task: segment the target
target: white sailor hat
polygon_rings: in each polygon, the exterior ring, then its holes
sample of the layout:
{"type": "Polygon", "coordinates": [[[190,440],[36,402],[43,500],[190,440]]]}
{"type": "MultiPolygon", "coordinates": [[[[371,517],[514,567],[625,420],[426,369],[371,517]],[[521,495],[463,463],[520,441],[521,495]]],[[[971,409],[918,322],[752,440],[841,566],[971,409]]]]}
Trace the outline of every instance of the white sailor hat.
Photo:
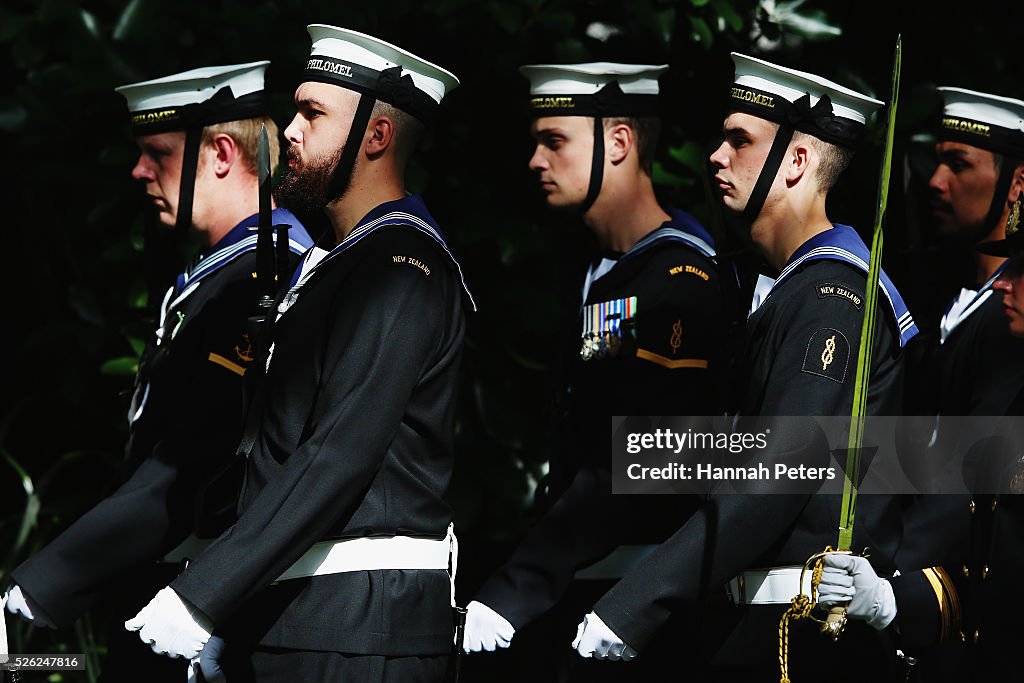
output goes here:
{"type": "Polygon", "coordinates": [[[264,76],[269,60],[244,64],[204,67],[147,81],[120,86],[114,90],[125,97],[131,116],[132,129],[137,136],[203,126],[222,122],[266,115],[267,105],[264,87],[264,76]]]}
{"type": "Polygon", "coordinates": [[[1008,154],[1018,158],[1024,157],[1024,101],[953,87],[939,87],[944,103],[939,129],[939,137],[944,140],[960,142],[994,152],[1008,154]]]}
{"type": "Polygon", "coordinates": [[[658,116],[659,77],[669,65],[656,65],[595,62],[575,64],[538,64],[520,66],[520,73],[530,81],[531,111],[534,116],[658,116]]]}
{"type": "Polygon", "coordinates": [[[884,103],[816,75],[773,64],[766,61],[734,52],[732,56],[735,66],[735,78],[730,93],[730,108],[781,124],[788,124],[794,129],[840,146],[855,147],[859,141],[869,117],[884,103]]]}
{"type": "Polygon", "coordinates": [[[459,79],[452,73],[398,47],[374,37],[350,30],[322,24],[313,24],[306,27],[312,41],[311,53],[302,76],[303,81],[315,81],[339,86],[369,95],[409,113],[422,121],[429,121],[444,97],[459,84],[459,79]]]}

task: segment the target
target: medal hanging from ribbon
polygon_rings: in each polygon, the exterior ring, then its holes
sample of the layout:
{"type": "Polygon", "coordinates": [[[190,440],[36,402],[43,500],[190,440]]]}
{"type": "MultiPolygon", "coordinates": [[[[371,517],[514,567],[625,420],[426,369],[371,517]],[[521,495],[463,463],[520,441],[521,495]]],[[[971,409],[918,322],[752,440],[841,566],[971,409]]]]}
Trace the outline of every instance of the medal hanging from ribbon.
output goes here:
{"type": "Polygon", "coordinates": [[[585,361],[616,357],[621,354],[624,338],[631,342],[635,339],[635,320],[637,305],[637,296],[592,304],[584,307],[582,313],[581,349],[580,356],[585,361]]]}

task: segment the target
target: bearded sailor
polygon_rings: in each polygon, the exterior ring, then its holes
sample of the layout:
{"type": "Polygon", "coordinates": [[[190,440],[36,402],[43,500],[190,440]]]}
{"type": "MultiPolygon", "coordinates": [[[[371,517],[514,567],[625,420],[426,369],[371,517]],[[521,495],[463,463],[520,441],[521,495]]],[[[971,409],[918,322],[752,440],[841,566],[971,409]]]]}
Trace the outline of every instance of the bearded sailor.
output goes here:
{"type": "Polygon", "coordinates": [[[312,50],[294,97],[297,113],[284,133],[289,143],[289,169],[277,196],[284,205],[323,210],[332,226],[333,244],[310,251],[287,295],[280,300],[262,364],[267,368],[259,392],[251,399],[242,450],[247,456],[246,477],[235,524],[203,552],[126,626],[161,653],[189,657],[202,647],[213,628],[223,631],[228,644],[222,669],[229,680],[293,681],[298,680],[440,681],[452,648],[455,547],[450,510],[443,497],[452,473],[455,391],[464,333],[463,307],[473,305],[456,259],[421,197],[404,192],[404,171],[428,122],[436,116],[443,97],[459,83],[453,74],[383,40],[334,26],[310,25],[312,50]]]}

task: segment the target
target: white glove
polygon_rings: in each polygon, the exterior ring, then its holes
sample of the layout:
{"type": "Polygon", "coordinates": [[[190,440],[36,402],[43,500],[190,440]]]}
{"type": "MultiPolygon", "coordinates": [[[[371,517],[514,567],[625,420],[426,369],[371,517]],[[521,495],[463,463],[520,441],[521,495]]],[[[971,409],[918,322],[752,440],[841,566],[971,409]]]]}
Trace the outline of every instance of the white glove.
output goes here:
{"type": "Polygon", "coordinates": [[[821,581],[818,587],[818,604],[828,607],[847,604],[847,617],[863,620],[878,631],[886,628],[893,620],[897,613],[896,601],[890,582],[877,576],[866,558],[847,554],[831,553],[824,557],[824,568],[821,581]]]}
{"type": "Polygon", "coordinates": [[[581,657],[617,661],[631,661],[637,657],[638,652],[622,641],[603,621],[595,612],[589,612],[578,626],[577,634],[572,646],[581,657]]]}
{"type": "Polygon", "coordinates": [[[149,645],[156,654],[165,654],[172,658],[183,657],[190,660],[195,658],[204,647],[210,638],[213,627],[209,620],[201,611],[190,605],[186,605],[174,590],[166,586],[132,619],[124,623],[128,631],[138,631],[141,641],[149,645]]]}
{"type": "Polygon", "coordinates": [[[56,628],[43,614],[37,603],[28,596],[24,594],[20,586],[14,585],[10,590],[7,597],[6,609],[13,614],[19,615],[23,619],[37,626],[52,628],[56,628]]]}
{"type": "Polygon", "coordinates": [[[199,664],[206,683],[226,683],[226,678],[221,666],[225,648],[225,641],[221,638],[217,636],[211,636],[199,655],[199,664]]]}
{"type": "Polygon", "coordinates": [[[486,605],[477,601],[471,601],[467,606],[467,612],[463,648],[466,653],[485,651],[492,652],[497,648],[508,648],[515,633],[514,627],[502,616],[486,605]]]}

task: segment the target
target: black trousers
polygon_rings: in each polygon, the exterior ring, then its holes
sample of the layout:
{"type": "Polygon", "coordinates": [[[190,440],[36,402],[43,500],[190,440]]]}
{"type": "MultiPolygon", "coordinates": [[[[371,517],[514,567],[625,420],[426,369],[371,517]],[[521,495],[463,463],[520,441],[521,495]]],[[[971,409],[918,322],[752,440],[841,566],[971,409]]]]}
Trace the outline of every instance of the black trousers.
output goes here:
{"type": "Polygon", "coordinates": [[[350,655],[334,652],[301,651],[272,648],[259,648],[242,659],[232,657],[229,643],[224,663],[225,677],[229,683],[442,683],[449,660],[448,656],[424,656],[388,657],[376,655],[350,655]]]}

